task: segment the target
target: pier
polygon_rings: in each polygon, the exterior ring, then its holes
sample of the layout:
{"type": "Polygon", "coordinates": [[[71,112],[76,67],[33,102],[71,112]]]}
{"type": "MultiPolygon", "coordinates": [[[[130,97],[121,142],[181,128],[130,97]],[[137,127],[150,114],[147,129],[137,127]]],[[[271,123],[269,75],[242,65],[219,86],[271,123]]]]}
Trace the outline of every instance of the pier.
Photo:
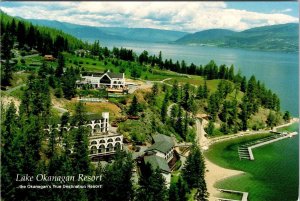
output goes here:
{"type": "Polygon", "coordinates": [[[224,189],[218,189],[219,191],[227,193],[240,194],[242,195],[242,199],[241,200],[237,200],[222,198],[218,198],[219,201],[247,201],[248,199],[248,192],[237,191],[224,189]]]}
{"type": "Polygon", "coordinates": [[[268,144],[278,141],[283,139],[292,137],[295,135],[297,135],[297,132],[289,133],[287,133],[271,132],[275,134],[274,135],[264,138],[257,140],[253,142],[247,143],[238,147],[238,152],[240,160],[244,159],[253,160],[254,160],[252,149],[268,144]]]}

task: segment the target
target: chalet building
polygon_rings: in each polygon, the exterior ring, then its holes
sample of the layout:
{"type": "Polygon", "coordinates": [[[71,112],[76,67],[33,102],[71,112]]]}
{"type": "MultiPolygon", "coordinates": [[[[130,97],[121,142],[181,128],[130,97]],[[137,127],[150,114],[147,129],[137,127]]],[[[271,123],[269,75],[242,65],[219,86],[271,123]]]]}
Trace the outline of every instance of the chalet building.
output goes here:
{"type": "MultiPolygon", "coordinates": [[[[123,135],[117,133],[112,131],[110,131],[109,117],[109,113],[107,112],[103,112],[101,117],[95,116],[90,116],[88,122],[83,126],[85,126],[89,129],[90,133],[88,137],[89,141],[89,145],[90,157],[94,157],[111,155],[115,153],[118,148],[123,149],[123,135]]],[[[54,130],[60,131],[61,127],[58,123],[57,127],[53,127],[49,126],[46,130],[50,133],[54,130]]],[[[79,127],[67,125],[69,126],[63,127],[66,131],[70,131],[72,129],[76,129],[79,127]]]]}
{"type": "Polygon", "coordinates": [[[124,73],[113,73],[109,71],[105,72],[107,73],[93,73],[87,72],[81,76],[81,80],[78,80],[76,83],[78,87],[80,87],[84,85],[89,85],[93,87],[94,88],[106,87],[112,89],[124,89],[125,87],[125,77],[124,73]]]}
{"type": "Polygon", "coordinates": [[[168,162],[172,160],[174,153],[174,145],[175,145],[171,137],[165,135],[159,134],[158,134],[154,136],[153,139],[155,143],[146,150],[145,152],[151,152],[155,153],[155,155],[164,159],[168,162]]]}
{"type": "Polygon", "coordinates": [[[168,188],[170,186],[171,178],[171,170],[169,166],[169,162],[173,159],[174,153],[174,148],[175,144],[172,138],[168,136],[160,134],[158,134],[153,137],[154,143],[154,144],[147,149],[145,151],[144,159],[144,163],[149,163],[155,168],[159,168],[159,169],[161,173],[164,177],[168,188]]]}

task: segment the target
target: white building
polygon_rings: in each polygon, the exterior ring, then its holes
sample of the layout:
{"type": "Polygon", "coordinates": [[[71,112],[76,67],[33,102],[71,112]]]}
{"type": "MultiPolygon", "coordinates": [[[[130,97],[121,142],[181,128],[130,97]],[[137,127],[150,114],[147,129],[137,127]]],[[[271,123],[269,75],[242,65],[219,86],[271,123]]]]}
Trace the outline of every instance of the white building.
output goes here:
{"type": "Polygon", "coordinates": [[[107,73],[97,73],[87,72],[81,76],[81,80],[78,80],[76,83],[79,87],[83,85],[90,85],[94,88],[99,88],[103,86],[113,89],[124,89],[125,87],[125,77],[124,73],[113,73],[109,71],[105,72],[107,73]]]}
{"type": "MultiPolygon", "coordinates": [[[[101,117],[95,117],[91,116],[87,123],[83,126],[86,126],[90,131],[89,138],[88,136],[89,142],[89,147],[90,155],[91,157],[98,156],[110,155],[115,153],[117,149],[118,148],[123,149],[123,135],[113,132],[109,130],[110,126],[109,121],[109,113],[107,112],[103,112],[101,117]]],[[[51,132],[54,130],[60,131],[61,127],[58,123],[57,127],[53,127],[49,126],[48,129],[45,129],[46,131],[51,132]]],[[[72,129],[76,129],[79,127],[67,125],[69,126],[67,126],[62,128],[66,130],[66,131],[70,131],[72,129]]]]}

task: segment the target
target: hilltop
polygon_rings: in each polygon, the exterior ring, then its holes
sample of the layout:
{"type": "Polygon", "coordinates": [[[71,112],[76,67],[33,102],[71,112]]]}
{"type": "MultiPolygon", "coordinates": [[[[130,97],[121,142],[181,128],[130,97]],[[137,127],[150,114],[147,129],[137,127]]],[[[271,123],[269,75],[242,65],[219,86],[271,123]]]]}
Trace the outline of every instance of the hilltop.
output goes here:
{"type": "Polygon", "coordinates": [[[287,23],[289,24],[284,24],[252,28],[244,31],[238,32],[222,29],[216,29],[206,30],[187,35],[175,41],[175,43],[182,44],[194,44],[211,46],[252,49],[256,50],[273,51],[298,52],[298,49],[299,24],[293,23],[287,23]]]}
{"type": "Polygon", "coordinates": [[[81,25],[51,20],[28,19],[31,23],[38,25],[46,26],[58,29],[82,39],[91,41],[96,40],[128,40],[150,42],[171,42],[176,40],[187,34],[187,32],[176,31],[166,30],[147,28],[136,28],[114,27],[100,27],[81,25]]]}

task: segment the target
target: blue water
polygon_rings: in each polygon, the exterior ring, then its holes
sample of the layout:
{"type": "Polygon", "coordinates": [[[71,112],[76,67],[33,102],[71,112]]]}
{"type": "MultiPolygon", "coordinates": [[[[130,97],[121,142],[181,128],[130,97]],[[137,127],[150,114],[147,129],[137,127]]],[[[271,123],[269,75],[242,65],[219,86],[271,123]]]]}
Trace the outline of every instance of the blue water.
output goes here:
{"type": "Polygon", "coordinates": [[[101,45],[109,48],[118,47],[125,47],[133,50],[139,54],[146,49],[150,54],[154,54],[158,55],[160,50],[162,53],[163,59],[168,59],[172,58],[173,61],[180,60],[184,60],[189,63],[192,62],[197,65],[204,65],[213,59],[218,65],[225,64],[229,66],[232,64],[235,66],[236,73],[239,69],[242,74],[249,78],[251,75],[255,75],[257,79],[264,83],[266,87],[272,89],[272,91],[278,94],[281,100],[281,111],[289,110],[293,116],[299,116],[299,74],[298,65],[299,67],[298,53],[270,52],[256,51],[240,49],[227,48],[181,45],[157,43],[138,42],[130,41],[122,41],[118,40],[102,41],[100,40],[101,45]]]}

